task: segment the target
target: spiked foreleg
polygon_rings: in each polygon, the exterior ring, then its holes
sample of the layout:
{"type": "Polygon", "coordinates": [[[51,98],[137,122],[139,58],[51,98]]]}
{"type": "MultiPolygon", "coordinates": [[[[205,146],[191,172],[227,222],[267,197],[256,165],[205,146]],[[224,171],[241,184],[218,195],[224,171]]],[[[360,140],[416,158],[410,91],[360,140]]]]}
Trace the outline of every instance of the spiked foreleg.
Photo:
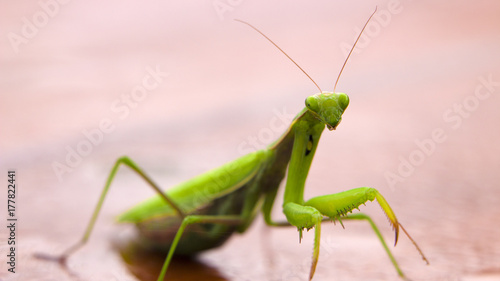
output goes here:
{"type": "Polygon", "coordinates": [[[397,242],[399,231],[399,224],[395,215],[388,203],[376,189],[367,187],[361,187],[334,194],[315,197],[305,202],[303,205],[313,207],[319,211],[323,215],[328,217],[333,220],[337,219],[340,221],[342,217],[356,209],[362,204],[364,204],[368,201],[372,201],[376,199],[382,208],[389,220],[395,232],[395,246],[397,242]]]}
{"type": "Polygon", "coordinates": [[[304,228],[308,230],[315,227],[315,238],[312,261],[309,278],[310,281],[313,278],[318,260],[319,256],[320,240],[321,228],[321,224],[323,216],[319,211],[312,207],[304,206],[291,202],[284,204],[283,211],[289,223],[297,227],[299,231],[299,242],[302,237],[302,232],[304,228]]]}

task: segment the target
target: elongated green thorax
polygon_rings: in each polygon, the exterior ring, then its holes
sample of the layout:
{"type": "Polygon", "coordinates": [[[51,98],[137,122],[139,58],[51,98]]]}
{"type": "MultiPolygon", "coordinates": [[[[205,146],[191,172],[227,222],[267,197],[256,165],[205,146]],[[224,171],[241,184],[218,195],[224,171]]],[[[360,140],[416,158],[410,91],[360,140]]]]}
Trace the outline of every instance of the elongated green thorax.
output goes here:
{"type": "Polygon", "coordinates": [[[326,125],[329,130],[334,130],[340,122],[342,114],[349,104],[349,99],[347,95],[343,93],[332,93],[324,92],[308,97],[305,102],[306,107],[300,112],[292,123],[288,133],[294,133],[294,141],[292,153],[288,169],[288,175],[284,198],[284,204],[291,202],[302,204],[304,203],[303,194],[306,179],[321,135],[326,125]]]}

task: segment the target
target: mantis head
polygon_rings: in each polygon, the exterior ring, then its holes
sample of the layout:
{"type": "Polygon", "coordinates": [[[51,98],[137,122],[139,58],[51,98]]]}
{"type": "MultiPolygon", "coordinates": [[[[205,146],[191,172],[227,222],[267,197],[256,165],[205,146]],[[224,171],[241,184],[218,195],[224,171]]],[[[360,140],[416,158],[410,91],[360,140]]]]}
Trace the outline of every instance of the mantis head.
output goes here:
{"type": "Polygon", "coordinates": [[[333,92],[323,92],[316,82],[285,52],[275,43],[258,29],[250,24],[246,22],[236,19],[238,21],[249,26],[259,33],[271,43],[302,71],[313,83],[319,89],[320,93],[307,98],[305,103],[308,110],[313,113],[313,115],[326,125],[329,130],[333,130],[337,127],[341,120],[342,115],[349,103],[349,97],[344,93],[339,93],[335,92],[338,81],[347,62],[362,34],[367,25],[377,10],[377,7],[363,27],[346,58],[335,83],[333,92]]]}
{"type": "Polygon", "coordinates": [[[335,130],[341,120],[342,115],[347,107],[349,103],[349,97],[344,93],[324,92],[307,97],[305,102],[307,109],[311,112],[321,121],[325,124],[329,130],[335,130]]]}

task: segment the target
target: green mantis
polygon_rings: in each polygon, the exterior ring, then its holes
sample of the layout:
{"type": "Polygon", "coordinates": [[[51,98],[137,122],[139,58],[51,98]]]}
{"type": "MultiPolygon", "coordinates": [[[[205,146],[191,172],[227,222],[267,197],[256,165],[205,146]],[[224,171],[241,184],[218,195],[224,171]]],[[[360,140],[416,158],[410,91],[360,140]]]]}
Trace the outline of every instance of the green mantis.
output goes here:
{"type": "Polygon", "coordinates": [[[110,173],[93,214],[81,241],[56,258],[62,263],[74,252],[87,242],[111,184],[120,166],[124,165],[130,168],[146,181],[159,195],[137,205],[120,216],[118,221],[135,224],[144,240],[167,253],[166,259],[157,280],[163,281],[173,255],[193,255],[202,251],[222,245],[234,232],[242,233],[247,230],[260,210],[267,225],[279,227],[284,226],[297,227],[300,239],[304,229],[314,229],[314,241],[312,262],[310,270],[309,279],[313,278],[319,255],[321,228],[322,221],[337,220],[343,225],[342,220],[365,220],[371,225],[399,275],[404,276],[395,259],[384,240],[378,228],[368,216],[360,213],[350,213],[366,202],[376,200],[382,208],[395,232],[395,245],[398,239],[399,229],[404,231],[422,255],[423,259],[427,261],[416,244],[404,229],[386,200],[376,189],[368,187],[357,188],[333,194],[304,199],[305,182],[318,144],[325,127],[331,131],[337,128],[349,103],[349,98],[346,94],[334,92],[338,79],[332,92],[323,92],[307,97],[305,101],[305,108],[297,114],[289,127],[280,138],[265,149],[248,154],[178,185],[164,192],[154,182],[134,161],[127,157],[123,157],[117,160],[110,173]],[[287,221],[276,221],[270,216],[280,184],[288,170],[284,194],[283,211],[287,221]]]}

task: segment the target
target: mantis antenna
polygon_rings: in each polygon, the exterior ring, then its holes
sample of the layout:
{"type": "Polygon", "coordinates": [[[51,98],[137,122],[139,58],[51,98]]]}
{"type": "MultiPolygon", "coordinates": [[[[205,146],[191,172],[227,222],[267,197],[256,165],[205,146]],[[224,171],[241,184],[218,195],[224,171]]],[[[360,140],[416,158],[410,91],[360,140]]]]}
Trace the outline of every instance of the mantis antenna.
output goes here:
{"type": "Polygon", "coordinates": [[[335,93],[336,87],[343,70],[349,58],[362,34],[364,30],[373,16],[376,12],[377,11],[377,7],[376,6],[374,11],[366,22],[356,40],[347,57],[345,60],[343,65],[340,71],[334,86],[334,88],[333,92],[335,93]]]}
{"type": "Polygon", "coordinates": [[[322,91],[320,87],[317,84],[301,67],[285,52],[275,43],[263,33],[255,27],[249,23],[238,19],[233,19],[236,21],[240,22],[249,26],[253,29],[259,33],[270,42],[289,59],[309,78],[319,90],[320,92],[321,94],[322,92],[322,91]]]}
{"type": "MultiPolygon", "coordinates": [[[[275,43],[262,32],[258,29],[249,23],[242,20],[236,19],[233,20],[240,22],[249,26],[260,34],[270,42],[289,59],[310,79],[319,90],[321,94],[323,92],[316,82],[307,74],[307,72],[302,69],[292,58],[275,43]]],[[[343,65],[340,71],[335,83],[333,92],[335,93],[336,87],[347,62],[354,49],[362,34],[369,22],[376,12],[377,11],[377,7],[376,6],[374,11],[366,22],[357,38],[354,43],[354,44],[345,60],[343,65]]]]}

